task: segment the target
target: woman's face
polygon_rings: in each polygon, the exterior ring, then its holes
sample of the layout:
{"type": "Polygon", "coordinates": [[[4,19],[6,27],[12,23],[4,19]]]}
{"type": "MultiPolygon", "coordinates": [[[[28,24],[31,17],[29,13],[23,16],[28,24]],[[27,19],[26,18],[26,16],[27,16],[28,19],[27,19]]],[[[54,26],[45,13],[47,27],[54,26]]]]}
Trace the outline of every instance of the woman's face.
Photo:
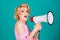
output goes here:
{"type": "Polygon", "coordinates": [[[27,21],[27,19],[29,15],[29,13],[27,7],[21,7],[19,13],[20,20],[27,21]]]}

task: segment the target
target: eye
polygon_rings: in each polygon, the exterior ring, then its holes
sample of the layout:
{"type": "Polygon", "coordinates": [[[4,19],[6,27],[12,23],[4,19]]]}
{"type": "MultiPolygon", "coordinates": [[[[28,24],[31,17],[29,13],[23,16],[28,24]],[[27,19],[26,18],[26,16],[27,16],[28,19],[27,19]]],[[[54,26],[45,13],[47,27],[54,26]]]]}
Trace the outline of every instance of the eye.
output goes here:
{"type": "Polygon", "coordinates": [[[28,11],[29,10],[25,11],[28,12],[28,11]]]}
{"type": "Polygon", "coordinates": [[[23,10],[20,12],[25,12],[23,10]]]}

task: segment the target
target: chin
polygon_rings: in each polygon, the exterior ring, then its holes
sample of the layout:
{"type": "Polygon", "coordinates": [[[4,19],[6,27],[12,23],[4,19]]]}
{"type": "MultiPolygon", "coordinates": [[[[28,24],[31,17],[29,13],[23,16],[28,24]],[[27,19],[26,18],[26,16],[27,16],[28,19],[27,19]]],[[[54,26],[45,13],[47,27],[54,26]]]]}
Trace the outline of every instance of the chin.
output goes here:
{"type": "Polygon", "coordinates": [[[26,20],[28,19],[24,20],[24,21],[28,21],[26,20]]]}
{"type": "Polygon", "coordinates": [[[22,20],[26,22],[27,20],[28,19],[24,19],[22,20]]]}

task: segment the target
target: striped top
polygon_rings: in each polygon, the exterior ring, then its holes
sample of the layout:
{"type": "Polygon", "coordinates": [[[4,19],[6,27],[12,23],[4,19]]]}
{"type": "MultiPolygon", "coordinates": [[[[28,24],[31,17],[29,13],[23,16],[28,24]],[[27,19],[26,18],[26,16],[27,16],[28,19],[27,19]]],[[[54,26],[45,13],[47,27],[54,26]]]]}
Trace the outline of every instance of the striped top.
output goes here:
{"type": "Polygon", "coordinates": [[[37,38],[33,37],[34,38],[29,38],[29,35],[31,31],[29,29],[26,24],[20,24],[23,26],[24,32],[24,33],[20,35],[16,29],[15,27],[15,34],[16,40],[37,40],[37,38]]]}

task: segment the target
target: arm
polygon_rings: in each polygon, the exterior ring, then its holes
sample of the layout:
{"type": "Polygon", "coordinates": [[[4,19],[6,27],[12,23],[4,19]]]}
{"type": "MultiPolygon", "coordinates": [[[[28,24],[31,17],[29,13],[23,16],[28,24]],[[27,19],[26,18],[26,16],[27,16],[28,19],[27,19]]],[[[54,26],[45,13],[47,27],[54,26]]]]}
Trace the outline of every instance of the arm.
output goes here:
{"type": "Polygon", "coordinates": [[[23,24],[17,23],[15,27],[15,29],[18,33],[18,39],[21,40],[25,40],[27,35],[29,34],[25,32],[24,33],[24,29],[22,25],[23,24]]]}
{"type": "Polygon", "coordinates": [[[39,36],[38,35],[38,31],[41,27],[41,24],[39,23],[37,23],[34,27],[33,31],[30,33],[30,38],[31,38],[35,35],[39,36]]]}
{"type": "Polygon", "coordinates": [[[17,23],[15,27],[19,34],[23,34],[24,32],[24,30],[21,24],[22,23],[17,23]]]}
{"type": "Polygon", "coordinates": [[[39,32],[37,31],[34,36],[36,38],[38,38],[39,32]]]}
{"type": "Polygon", "coordinates": [[[30,38],[34,38],[33,37],[35,34],[37,30],[38,29],[33,29],[33,30],[30,34],[30,38]]]}

